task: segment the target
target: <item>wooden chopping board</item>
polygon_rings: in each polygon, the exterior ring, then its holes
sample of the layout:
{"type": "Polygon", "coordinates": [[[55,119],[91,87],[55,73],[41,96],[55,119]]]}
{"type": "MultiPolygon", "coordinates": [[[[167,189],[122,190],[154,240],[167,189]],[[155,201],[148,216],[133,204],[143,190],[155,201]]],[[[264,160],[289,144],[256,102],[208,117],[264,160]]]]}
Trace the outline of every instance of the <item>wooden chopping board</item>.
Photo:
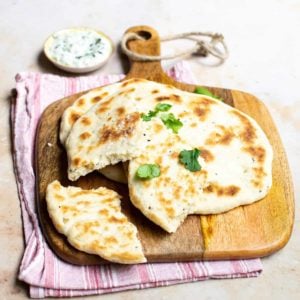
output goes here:
{"type": "MultiPolygon", "coordinates": [[[[74,264],[87,265],[104,263],[106,261],[95,255],[91,255],[77,250],[68,243],[65,237],[56,231],[47,212],[45,197],[46,186],[57,178],[64,186],[71,185],[86,188],[95,188],[102,186],[114,189],[123,196],[122,205],[122,210],[137,227],[145,254],[149,262],[159,262],[193,260],[208,260],[250,258],[266,256],[282,248],[288,241],[292,230],[294,219],[294,203],[292,183],[286,155],[275,125],[265,105],[253,95],[241,91],[218,88],[209,88],[214,94],[223,98],[226,103],[244,112],[254,118],[264,130],[274,149],[273,172],[273,185],[267,197],[251,205],[239,207],[223,214],[203,216],[195,215],[190,215],[174,234],[167,233],[145,218],[129,201],[127,186],[108,180],[97,172],[92,173],[74,182],[69,181],[67,177],[67,157],[64,149],[60,143],[58,136],[61,116],[65,109],[69,106],[82,94],[80,93],[60,100],[50,105],[44,112],[40,121],[36,139],[37,208],[41,225],[48,242],[57,255],[66,261],[74,264]]],[[[192,92],[196,86],[177,82],[167,76],[163,71],[159,62],[145,62],[131,61],[131,68],[125,79],[137,77],[173,85],[180,89],[192,92]]],[[[129,41],[128,47],[136,52],[151,55],[160,55],[160,40],[156,30],[146,26],[139,26],[128,29],[143,36],[146,40],[129,41]]]]}

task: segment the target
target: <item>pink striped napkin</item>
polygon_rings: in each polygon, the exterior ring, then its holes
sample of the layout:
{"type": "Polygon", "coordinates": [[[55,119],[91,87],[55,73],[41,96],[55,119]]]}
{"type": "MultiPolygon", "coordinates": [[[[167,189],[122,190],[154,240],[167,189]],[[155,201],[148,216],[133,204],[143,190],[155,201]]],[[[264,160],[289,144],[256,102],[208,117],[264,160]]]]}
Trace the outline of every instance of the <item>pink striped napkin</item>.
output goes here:
{"type": "MultiPolygon", "coordinates": [[[[156,263],[127,266],[114,264],[103,266],[76,266],[64,262],[55,255],[48,246],[40,230],[36,213],[35,202],[35,177],[33,164],[34,156],[33,148],[37,123],[43,110],[53,101],[78,92],[117,81],[121,79],[124,75],[98,75],[82,77],[70,78],[38,73],[25,72],[17,74],[16,79],[17,96],[11,107],[14,145],[14,160],[16,177],[22,213],[26,247],[19,271],[19,279],[29,284],[30,288],[30,294],[31,298],[56,297],[65,297],[108,293],[132,289],[140,289],[203,280],[211,278],[230,278],[258,276],[263,271],[260,259],[210,262],[170,263],[156,263]]],[[[194,82],[193,77],[186,64],[180,63],[169,70],[168,74],[179,81],[194,82]]]]}

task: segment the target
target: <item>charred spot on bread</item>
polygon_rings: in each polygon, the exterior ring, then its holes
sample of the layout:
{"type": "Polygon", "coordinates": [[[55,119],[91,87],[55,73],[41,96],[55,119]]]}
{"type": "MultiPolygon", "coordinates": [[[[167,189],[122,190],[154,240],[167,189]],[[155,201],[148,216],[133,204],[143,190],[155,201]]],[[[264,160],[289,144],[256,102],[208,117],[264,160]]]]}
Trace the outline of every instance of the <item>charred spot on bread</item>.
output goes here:
{"type": "Polygon", "coordinates": [[[125,138],[131,136],[133,132],[136,127],[137,122],[140,120],[140,114],[137,112],[126,115],[125,117],[118,119],[115,126],[112,126],[104,125],[99,132],[99,138],[100,136],[98,143],[99,145],[105,143],[109,141],[113,141],[117,140],[121,138],[125,138]]]}
{"type": "Polygon", "coordinates": [[[85,132],[83,133],[78,137],[82,140],[85,140],[89,138],[90,136],[91,138],[91,134],[89,132],[85,132]]]}
{"type": "Polygon", "coordinates": [[[242,125],[242,129],[243,128],[239,135],[242,141],[248,144],[253,144],[255,141],[257,137],[255,128],[251,123],[248,118],[238,111],[236,110],[231,110],[231,113],[239,119],[242,125]]]}
{"type": "Polygon", "coordinates": [[[69,121],[72,125],[73,124],[80,118],[80,114],[76,112],[72,112],[69,117],[69,121]]]}
{"type": "Polygon", "coordinates": [[[205,143],[205,145],[213,146],[220,145],[229,145],[235,136],[233,129],[230,127],[226,127],[222,125],[216,125],[216,131],[213,131],[206,140],[205,143]]]}
{"type": "Polygon", "coordinates": [[[169,95],[165,95],[159,96],[155,98],[155,101],[159,102],[166,101],[166,100],[169,101],[173,102],[178,103],[178,104],[182,102],[182,100],[180,96],[176,94],[173,94],[169,95]]]}
{"type": "Polygon", "coordinates": [[[204,193],[213,193],[217,195],[219,197],[225,196],[230,197],[234,196],[238,194],[240,190],[240,187],[233,185],[226,186],[222,186],[216,183],[212,183],[203,189],[204,193]]]}
{"type": "Polygon", "coordinates": [[[90,118],[89,118],[85,116],[83,116],[80,121],[82,125],[87,126],[91,125],[92,122],[91,122],[90,118]]]}
{"type": "Polygon", "coordinates": [[[79,166],[81,161],[82,160],[78,157],[77,157],[73,159],[72,164],[75,166],[79,166]]]}
{"type": "Polygon", "coordinates": [[[256,161],[261,164],[263,164],[265,160],[266,156],[266,151],[263,147],[259,146],[248,146],[250,147],[246,147],[242,148],[243,151],[251,155],[254,159],[256,161]]]}
{"type": "Polygon", "coordinates": [[[200,148],[200,152],[201,150],[200,154],[206,162],[210,162],[214,160],[214,156],[211,151],[208,150],[204,148],[200,148]]]}
{"type": "Polygon", "coordinates": [[[77,102],[76,100],[77,103],[75,104],[79,107],[81,107],[85,105],[85,99],[84,98],[80,98],[77,102]]]}

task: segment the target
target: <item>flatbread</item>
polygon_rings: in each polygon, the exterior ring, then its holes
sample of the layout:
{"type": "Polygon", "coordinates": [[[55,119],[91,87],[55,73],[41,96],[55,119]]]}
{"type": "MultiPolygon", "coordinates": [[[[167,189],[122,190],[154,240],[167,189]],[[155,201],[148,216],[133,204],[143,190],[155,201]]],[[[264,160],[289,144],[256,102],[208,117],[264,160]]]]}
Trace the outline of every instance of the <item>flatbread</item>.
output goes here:
{"type": "MultiPolygon", "coordinates": [[[[141,156],[133,159],[129,162],[129,176],[128,181],[131,201],[137,207],[151,220],[169,232],[174,232],[182,220],[169,208],[169,216],[165,215],[157,220],[158,212],[153,213],[153,206],[157,208],[157,203],[171,203],[173,210],[179,211],[177,205],[188,198],[190,206],[188,214],[211,214],[222,213],[238,206],[252,203],[264,197],[268,192],[272,184],[272,159],[273,155],[271,146],[266,136],[255,120],[241,112],[219,101],[212,98],[179,91],[175,91],[180,97],[165,96],[164,92],[159,93],[153,107],[164,97],[164,103],[172,104],[172,113],[180,118],[183,125],[176,136],[179,142],[172,142],[163,134],[171,132],[164,127],[161,131],[151,135],[152,139],[141,156]],[[186,170],[179,163],[179,153],[183,150],[190,150],[196,148],[201,151],[201,156],[205,163],[200,163],[202,171],[193,173],[186,170]],[[147,162],[155,161],[163,167],[160,177],[145,181],[137,180],[135,176],[138,166],[147,162]],[[167,158],[171,150],[173,156],[172,161],[167,158]],[[173,174],[175,180],[169,181],[173,174]],[[173,170],[175,164],[178,171],[173,170]],[[197,174],[201,175],[198,179],[197,174]]],[[[155,117],[152,122],[158,122],[156,126],[163,125],[159,118],[155,117]]],[[[149,98],[144,100],[150,102],[149,98]]]]}
{"type": "MultiPolygon", "coordinates": [[[[120,83],[116,83],[113,85],[108,85],[98,88],[94,89],[89,92],[84,94],[80,97],[70,106],[63,113],[60,125],[60,131],[59,136],[61,144],[65,145],[66,140],[76,120],[89,110],[93,106],[100,101],[108,98],[116,92],[120,83]]],[[[121,164],[111,165],[99,170],[98,171],[106,177],[114,181],[122,183],[127,183],[127,178],[125,174],[121,164]]]]}
{"type": "Polygon", "coordinates": [[[67,138],[75,122],[79,118],[85,113],[93,106],[99,102],[104,100],[108,98],[115,93],[118,88],[120,87],[121,83],[116,83],[112,85],[108,85],[93,89],[92,91],[86,93],[81,96],[70,106],[63,113],[60,125],[60,131],[59,136],[61,144],[65,144],[67,138]]]}
{"type": "MultiPolygon", "coordinates": [[[[190,149],[189,145],[183,142],[178,135],[166,130],[159,119],[151,121],[152,129],[158,134],[150,134],[151,140],[142,154],[129,162],[128,177],[128,182],[130,199],[134,206],[138,208],[146,217],[169,233],[175,232],[190,212],[191,208],[195,206],[201,192],[205,186],[206,178],[206,171],[189,172],[183,165],[178,163],[178,157],[181,150],[186,149],[190,149]],[[143,180],[136,177],[136,173],[139,167],[145,164],[155,164],[160,167],[161,176],[148,180],[143,180]]],[[[203,158],[199,157],[198,161],[203,168],[205,164],[203,158]]]]}
{"type": "Polygon", "coordinates": [[[127,184],[127,177],[124,171],[124,169],[122,165],[122,163],[118,163],[114,165],[109,165],[103,168],[98,170],[99,172],[107,178],[113,181],[119,182],[120,183],[127,184]]]}
{"type": "Polygon", "coordinates": [[[272,165],[273,153],[272,148],[265,134],[254,119],[239,111],[219,101],[212,99],[201,97],[190,100],[187,109],[188,113],[181,117],[187,120],[179,134],[183,138],[188,138],[189,145],[193,148],[197,148],[201,150],[201,155],[204,159],[206,163],[205,167],[206,175],[206,186],[195,205],[191,210],[191,213],[202,214],[213,214],[225,212],[235,207],[252,203],[266,196],[272,184],[272,165]],[[192,121],[192,113],[198,120],[192,121]]]}
{"type": "Polygon", "coordinates": [[[92,254],[96,254],[109,261],[126,264],[133,264],[146,262],[143,252],[142,246],[138,238],[136,227],[128,221],[127,217],[121,212],[120,197],[117,193],[109,189],[102,187],[91,190],[83,190],[77,187],[64,187],[56,180],[48,185],[46,195],[47,208],[50,216],[56,229],[67,237],[69,243],[77,249],[92,254]]]}
{"type": "Polygon", "coordinates": [[[263,131],[252,118],[218,100],[205,96],[181,91],[171,86],[138,79],[131,79],[118,86],[117,91],[108,102],[104,101],[95,105],[75,123],[67,140],[67,149],[70,165],[68,178],[75,179],[101,166],[112,163],[129,160],[128,175],[128,182],[131,201],[144,215],[169,232],[174,232],[188,213],[207,214],[224,212],[240,205],[249,204],[263,198],[268,192],[272,183],[272,160],[273,154],[271,146],[263,131]],[[141,117],[127,124],[123,121],[123,126],[116,126],[117,122],[125,120],[133,114],[140,115],[154,109],[158,103],[167,103],[172,105],[171,112],[184,124],[177,134],[166,128],[158,114],[148,122],[143,121],[141,117]],[[201,150],[202,168],[199,174],[187,170],[179,162],[179,153],[183,150],[190,150],[196,148],[201,150]],[[142,181],[137,179],[135,175],[139,164],[161,162],[162,173],[158,178],[142,181]],[[86,132],[98,135],[83,144],[79,137],[86,132]],[[115,128],[119,129],[116,139],[103,142],[103,135],[114,136],[115,128]],[[90,126],[85,127],[80,124],[87,117],[90,126]],[[170,157],[167,152],[177,153],[170,157]],[[180,193],[175,192],[180,188],[180,193]]]}
{"type": "Polygon", "coordinates": [[[120,162],[126,161],[138,156],[143,150],[147,143],[147,129],[148,125],[141,121],[141,112],[150,108],[152,104],[145,101],[141,101],[146,87],[148,91],[154,83],[141,79],[132,79],[122,82],[121,87],[118,83],[116,88],[118,92],[91,107],[91,108],[74,123],[65,144],[68,156],[68,176],[70,180],[75,180],[95,170],[104,168],[108,165],[114,165],[120,162]]]}

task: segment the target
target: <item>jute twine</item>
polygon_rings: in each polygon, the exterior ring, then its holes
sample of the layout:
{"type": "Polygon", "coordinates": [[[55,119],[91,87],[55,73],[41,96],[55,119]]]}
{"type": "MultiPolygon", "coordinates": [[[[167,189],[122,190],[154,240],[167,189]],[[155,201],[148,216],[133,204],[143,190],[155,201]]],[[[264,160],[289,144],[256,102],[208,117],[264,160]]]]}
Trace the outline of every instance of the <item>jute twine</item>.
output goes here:
{"type": "Polygon", "coordinates": [[[177,34],[170,35],[160,38],[161,42],[182,39],[186,39],[194,41],[196,43],[192,47],[183,51],[179,52],[175,54],[165,55],[152,56],[143,54],[136,53],[129,49],[127,45],[128,41],[133,40],[146,40],[146,38],[136,33],[130,32],[126,33],[123,37],[121,43],[121,47],[123,52],[133,60],[146,61],[156,61],[172,59],[176,58],[185,57],[193,54],[195,55],[204,56],[211,55],[218,58],[223,61],[227,59],[229,54],[227,46],[224,40],[223,35],[218,33],[204,32],[189,32],[177,34]],[[204,38],[211,38],[208,40],[204,38]]]}

